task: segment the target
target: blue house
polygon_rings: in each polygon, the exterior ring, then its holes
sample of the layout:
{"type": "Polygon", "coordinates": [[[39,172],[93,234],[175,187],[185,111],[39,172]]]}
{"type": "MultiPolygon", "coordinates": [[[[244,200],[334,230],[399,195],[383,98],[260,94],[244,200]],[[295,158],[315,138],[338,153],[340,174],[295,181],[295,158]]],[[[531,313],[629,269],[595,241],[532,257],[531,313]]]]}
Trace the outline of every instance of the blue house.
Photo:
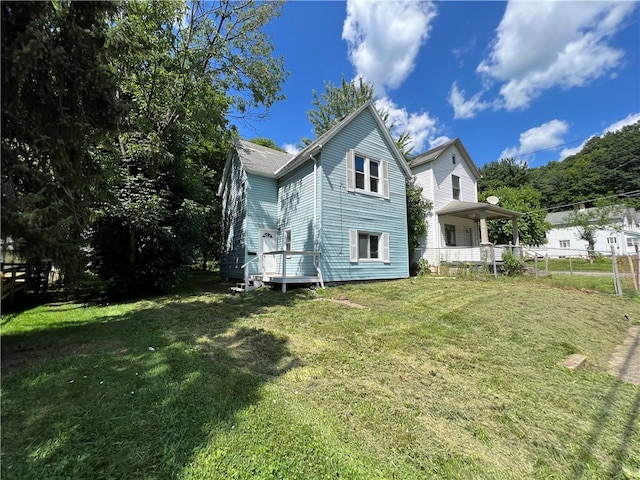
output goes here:
{"type": "Polygon", "coordinates": [[[237,141],[227,160],[218,193],[223,204],[223,240],[220,268],[225,278],[243,279],[246,287],[266,283],[287,285],[293,283],[314,283],[403,278],[409,277],[409,254],[408,249],[405,181],[412,176],[410,170],[374,106],[370,101],[359,108],[294,156],[242,140],[237,141]]]}

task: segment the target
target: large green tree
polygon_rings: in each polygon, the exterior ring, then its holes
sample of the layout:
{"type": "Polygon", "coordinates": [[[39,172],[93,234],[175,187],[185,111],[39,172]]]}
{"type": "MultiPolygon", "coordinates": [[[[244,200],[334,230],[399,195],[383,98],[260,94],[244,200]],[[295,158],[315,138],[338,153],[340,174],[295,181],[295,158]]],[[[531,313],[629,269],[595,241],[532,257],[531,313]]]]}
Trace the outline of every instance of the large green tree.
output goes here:
{"type": "MultiPolygon", "coordinates": [[[[518,231],[521,243],[525,245],[540,245],[546,243],[546,234],[551,226],[545,221],[546,211],[541,206],[541,193],[530,185],[524,185],[520,187],[501,187],[494,189],[486,190],[479,195],[481,201],[485,201],[488,196],[493,195],[500,199],[499,206],[525,214],[518,221],[518,231]]],[[[498,244],[509,244],[513,238],[513,224],[511,220],[493,220],[488,223],[489,240],[498,244]]]]}
{"type": "MultiPolygon", "coordinates": [[[[319,95],[316,91],[312,91],[314,99],[312,103],[315,107],[307,112],[307,117],[314,127],[314,133],[319,136],[326,132],[346,116],[367,102],[374,100],[374,86],[360,77],[352,82],[347,81],[342,74],[340,86],[329,82],[325,83],[325,91],[319,95]]],[[[426,213],[432,208],[432,203],[422,197],[422,188],[411,179],[406,184],[406,192],[407,202],[409,258],[419,244],[419,237],[427,233],[426,213]]],[[[395,139],[398,148],[408,163],[410,152],[410,137],[407,133],[403,133],[395,139]]],[[[385,111],[378,111],[390,132],[394,126],[388,122],[389,114],[385,111]]],[[[305,145],[310,143],[311,139],[302,139],[301,143],[305,145]]]]}
{"type": "Polygon", "coordinates": [[[98,146],[115,127],[114,120],[117,116],[116,79],[108,64],[107,32],[116,5],[109,2],[13,2],[5,1],[0,4],[2,21],[2,238],[5,245],[9,239],[20,257],[28,261],[51,259],[70,272],[87,226],[93,215],[95,202],[103,197],[107,190],[104,173],[104,159],[98,146]]]}
{"type": "Polygon", "coordinates": [[[93,233],[93,264],[102,277],[114,280],[114,284],[127,289],[160,288],[172,285],[197,254],[207,259],[219,240],[220,208],[214,193],[233,134],[227,119],[229,115],[249,115],[257,109],[267,108],[281,98],[280,91],[285,75],[282,59],[273,56],[273,46],[263,28],[270,19],[279,14],[280,2],[238,2],[222,0],[218,2],[186,2],[168,1],[124,3],[111,33],[111,45],[122,54],[114,57],[113,66],[120,79],[120,99],[128,106],[118,122],[118,131],[114,139],[117,166],[112,177],[112,197],[104,206],[104,214],[95,225],[93,233]]]}
{"type": "Polygon", "coordinates": [[[531,174],[526,162],[519,162],[512,158],[504,158],[497,161],[488,162],[480,168],[481,177],[478,181],[478,187],[479,191],[494,190],[503,187],[519,187],[529,183],[531,179],[531,174]]]}

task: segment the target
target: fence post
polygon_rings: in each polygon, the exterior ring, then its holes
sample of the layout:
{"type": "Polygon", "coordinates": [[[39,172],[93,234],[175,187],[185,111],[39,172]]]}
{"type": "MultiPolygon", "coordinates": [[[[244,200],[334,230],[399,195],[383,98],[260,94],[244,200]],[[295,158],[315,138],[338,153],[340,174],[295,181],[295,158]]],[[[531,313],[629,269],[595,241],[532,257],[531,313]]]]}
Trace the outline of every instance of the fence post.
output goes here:
{"type": "Polygon", "coordinates": [[[549,256],[547,252],[545,255],[545,276],[549,277],[549,256]]]}
{"type": "Polygon", "coordinates": [[[282,277],[283,275],[282,292],[286,294],[287,289],[286,282],[286,251],[283,250],[282,257],[282,277]]]}
{"type": "Polygon", "coordinates": [[[569,255],[569,259],[570,275],[574,274],[573,273],[572,266],[572,259],[571,255],[569,255]]]}
{"type": "Polygon", "coordinates": [[[622,291],[620,283],[616,254],[615,253],[615,247],[611,245],[612,262],[614,278],[614,283],[615,291],[617,296],[622,296],[622,291]]]}
{"type": "Polygon", "coordinates": [[[627,258],[629,263],[632,279],[633,277],[634,288],[637,292],[640,288],[638,282],[638,280],[634,271],[634,266],[633,261],[631,255],[627,255],[627,258]]]}
{"type": "Polygon", "coordinates": [[[497,269],[496,254],[495,250],[495,246],[492,244],[490,248],[491,250],[492,259],[493,263],[494,277],[497,278],[498,276],[497,269]]]}

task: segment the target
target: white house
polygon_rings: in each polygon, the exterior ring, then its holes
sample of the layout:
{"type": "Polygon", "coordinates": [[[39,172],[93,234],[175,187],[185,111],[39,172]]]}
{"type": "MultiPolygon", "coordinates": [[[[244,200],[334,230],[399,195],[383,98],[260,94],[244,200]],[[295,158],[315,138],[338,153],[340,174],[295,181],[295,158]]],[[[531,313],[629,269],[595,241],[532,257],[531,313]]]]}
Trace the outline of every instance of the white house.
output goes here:
{"type": "Polygon", "coordinates": [[[430,265],[437,266],[444,262],[480,263],[489,260],[487,254],[495,255],[497,261],[501,261],[503,248],[492,244],[488,238],[487,220],[502,219],[511,219],[514,226],[513,245],[519,246],[517,219],[522,214],[488,203],[478,203],[477,182],[481,173],[458,137],[419,155],[413,159],[410,165],[417,184],[423,188],[423,197],[433,202],[433,209],[427,218],[428,234],[420,239],[420,245],[414,256],[414,262],[421,258],[427,259],[430,265]]]}
{"type": "MultiPolygon", "coordinates": [[[[610,255],[612,246],[618,255],[636,254],[636,246],[640,246],[640,214],[633,208],[622,207],[613,211],[610,221],[612,228],[598,230],[594,247],[597,254],[610,255]]],[[[569,215],[572,211],[550,212],[545,219],[552,227],[547,234],[547,240],[546,253],[552,257],[588,257],[588,242],[579,238],[578,228],[569,226],[569,215]]],[[[581,206],[580,210],[586,214],[594,209],[581,206]]]]}

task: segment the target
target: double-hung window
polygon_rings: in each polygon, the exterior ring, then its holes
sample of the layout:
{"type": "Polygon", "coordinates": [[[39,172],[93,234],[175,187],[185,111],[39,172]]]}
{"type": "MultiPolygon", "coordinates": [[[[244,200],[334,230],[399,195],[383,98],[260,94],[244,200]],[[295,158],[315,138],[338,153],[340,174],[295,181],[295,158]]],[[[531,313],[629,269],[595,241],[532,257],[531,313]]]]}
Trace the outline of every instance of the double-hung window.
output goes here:
{"type": "Polygon", "coordinates": [[[452,191],[453,199],[458,200],[460,200],[460,177],[456,176],[457,175],[452,175],[452,191]]]}
{"type": "Polygon", "coordinates": [[[559,240],[559,247],[562,248],[570,248],[570,240],[559,240]]]}
{"type": "Polygon", "coordinates": [[[388,233],[361,231],[355,230],[350,230],[350,262],[355,263],[362,261],[381,261],[385,263],[390,263],[389,237],[388,233]]]}
{"type": "Polygon", "coordinates": [[[389,198],[388,165],[387,161],[374,160],[351,150],[347,152],[347,190],[374,194],[389,198]]]}

